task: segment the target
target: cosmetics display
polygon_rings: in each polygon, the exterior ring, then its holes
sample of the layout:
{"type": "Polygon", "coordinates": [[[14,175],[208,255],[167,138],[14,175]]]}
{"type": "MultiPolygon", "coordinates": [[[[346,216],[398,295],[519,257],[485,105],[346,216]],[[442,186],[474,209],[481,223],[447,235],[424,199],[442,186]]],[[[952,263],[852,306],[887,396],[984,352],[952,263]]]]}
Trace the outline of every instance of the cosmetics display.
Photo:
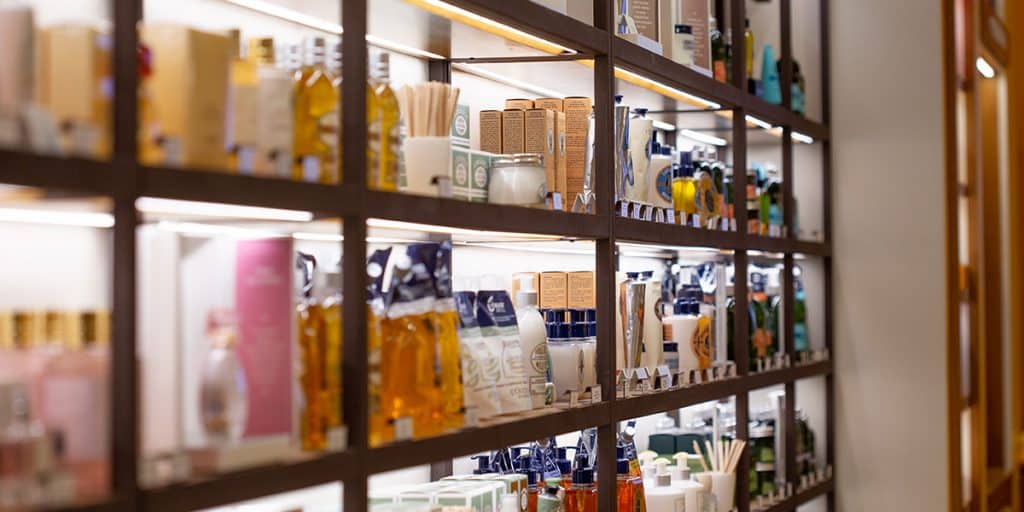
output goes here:
{"type": "Polygon", "coordinates": [[[0,357],[5,363],[0,373],[0,458],[2,464],[0,508],[19,509],[32,506],[65,504],[78,499],[94,499],[108,492],[110,483],[109,442],[109,372],[110,313],[106,311],[23,311],[0,311],[0,357]]]}
{"type": "MultiPolygon", "coordinates": [[[[747,172],[747,190],[748,232],[752,234],[758,234],[762,236],[785,237],[790,228],[785,226],[783,218],[783,186],[780,172],[778,168],[771,164],[755,164],[747,172]]],[[[793,198],[794,211],[797,207],[797,199],[793,198]]],[[[791,229],[798,231],[799,225],[794,225],[791,229]]],[[[795,210],[793,217],[795,224],[797,218],[795,210]]]]}

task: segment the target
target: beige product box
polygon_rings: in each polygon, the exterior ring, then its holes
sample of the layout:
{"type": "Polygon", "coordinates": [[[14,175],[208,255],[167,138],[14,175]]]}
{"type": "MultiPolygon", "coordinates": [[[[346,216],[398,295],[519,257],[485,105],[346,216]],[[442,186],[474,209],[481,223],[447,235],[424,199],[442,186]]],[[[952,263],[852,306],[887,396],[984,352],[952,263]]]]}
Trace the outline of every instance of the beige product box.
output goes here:
{"type": "Polygon", "coordinates": [[[42,60],[42,83],[46,90],[43,96],[56,124],[61,127],[61,148],[68,153],[88,157],[104,157],[110,155],[111,141],[112,92],[109,88],[112,82],[111,61],[111,43],[110,36],[90,27],[76,24],[56,25],[45,30],[44,43],[40,46],[49,53],[42,60]]]}
{"type": "Polygon", "coordinates": [[[150,85],[154,123],[144,128],[148,144],[155,136],[165,141],[155,160],[145,163],[177,165],[211,169],[221,169],[227,166],[228,160],[225,148],[225,107],[227,100],[228,74],[232,44],[228,37],[196,30],[177,24],[145,24],[141,33],[142,41],[151,48],[153,72],[150,85]]]}
{"type": "Polygon", "coordinates": [[[562,197],[563,210],[570,210],[575,197],[569,197],[567,189],[567,177],[566,136],[566,117],[564,112],[555,112],[555,136],[556,154],[555,187],[554,191],[560,193],[562,197]]]}
{"type": "Polygon", "coordinates": [[[513,154],[525,152],[525,111],[518,109],[507,109],[502,112],[502,136],[501,153],[506,154],[513,154]]]}
{"type": "Polygon", "coordinates": [[[441,492],[436,495],[434,503],[443,507],[468,507],[474,512],[493,512],[498,510],[505,485],[501,482],[493,481],[482,481],[467,480],[463,481],[456,481],[441,492]]]}
{"type": "Polygon", "coordinates": [[[596,307],[595,279],[595,275],[593,271],[578,271],[567,273],[567,307],[570,309],[590,309],[596,307]]]}
{"type": "Polygon", "coordinates": [[[567,308],[567,273],[563,272],[541,272],[539,277],[538,300],[538,308],[543,309],[563,309],[567,308]]]}
{"type": "Polygon", "coordinates": [[[556,111],[557,112],[563,112],[563,99],[559,98],[539,98],[533,101],[534,108],[543,108],[556,111]]]}
{"type": "Polygon", "coordinates": [[[505,99],[505,109],[508,110],[512,109],[527,110],[534,108],[534,100],[528,99],[523,99],[516,98],[512,99],[505,99]]]}
{"type": "Polygon", "coordinates": [[[710,14],[709,0],[679,0],[678,6],[677,23],[691,26],[694,43],[693,58],[695,66],[701,68],[709,73],[712,71],[712,59],[710,45],[709,18],[710,14]]]}
{"type": "Polygon", "coordinates": [[[548,192],[557,190],[557,177],[556,173],[557,165],[557,152],[555,126],[556,112],[548,109],[539,108],[526,110],[525,119],[526,135],[525,152],[542,154],[546,177],[547,187],[548,192]]]}
{"type": "Polygon", "coordinates": [[[495,154],[502,154],[502,112],[497,110],[485,110],[480,112],[479,116],[480,122],[480,150],[495,154]]]}
{"type": "Polygon", "coordinates": [[[578,193],[582,191],[585,168],[586,149],[589,127],[589,120],[592,109],[592,99],[588,97],[569,97],[564,100],[565,126],[566,192],[564,200],[566,204],[571,206],[572,202],[578,193]]]}

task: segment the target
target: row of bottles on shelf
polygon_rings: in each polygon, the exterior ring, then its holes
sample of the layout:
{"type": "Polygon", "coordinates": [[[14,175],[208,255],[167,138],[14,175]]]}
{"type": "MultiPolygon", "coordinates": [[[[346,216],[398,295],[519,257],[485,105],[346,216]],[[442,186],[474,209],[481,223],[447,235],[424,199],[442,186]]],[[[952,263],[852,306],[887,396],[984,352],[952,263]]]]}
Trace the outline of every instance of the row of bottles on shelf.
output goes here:
{"type": "MultiPolygon", "coordinates": [[[[780,78],[782,62],[775,55],[775,47],[766,43],[761,50],[762,62],[759,77],[755,77],[755,56],[757,52],[754,35],[749,18],[745,20],[743,35],[745,55],[737,56],[734,51],[732,28],[721,31],[710,0],[684,0],[668,3],[651,0],[632,0],[628,2],[616,2],[616,34],[653,52],[662,55],[723,83],[733,83],[733,59],[744,59],[748,92],[757,96],[772,104],[782,104],[782,96],[780,78]]],[[[798,63],[794,58],[793,65],[791,91],[791,109],[803,115],[806,111],[806,84],[798,63]]]]}
{"type": "MultiPolygon", "coordinates": [[[[781,265],[770,267],[751,265],[748,270],[749,282],[748,304],[749,368],[751,372],[763,371],[773,363],[769,362],[783,351],[782,340],[785,310],[781,290],[782,269],[781,265]]],[[[794,349],[798,355],[809,352],[810,348],[807,327],[806,299],[800,270],[797,266],[794,275],[794,349]]],[[[735,302],[731,297],[727,306],[730,326],[735,313],[735,302]]],[[[730,330],[728,343],[730,358],[734,357],[733,337],[730,330]]]]}
{"type": "Polygon", "coordinates": [[[0,509],[20,510],[26,507],[56,506],[80,499],[93,499],[101,496],[109,487],[109,416],[108,412],[110,315],[105,311],[0,311],[0,469],[0,509]]]}
{"type": "MultiPolygon", "coordinates": [[[[558,446],[554,437],[523,446],[507,448],[472,457],[478,463],[472,474],[451,476],[426,484],[370,489],[370,508],[377,512],[396,510],[431,510],[435,506],[454,507],[467,512],[494,510],[505,512],[596,512],[598,493],[597,485],[598,461],[596,450],[596,428],[582,430],[575,446],[558,446]],[[569,449],[576,453],[570,460],[569,449]]],[[[621,512],[671,512],[681,510],[703,512],[730,511],[734,502],[735,467],[708,469],[717,463],[713,451],[696,453],[692,478],[690,462],[677,458],[678,464],[672,465],[666,460],[654,461],[649,452],[639,453],[633,439],[636,421],[631,421],[616,440],[616,511],[621,512]]],[[[733,448],[730,455],[738,455],[743,443],[730,444],[733,448]]],[[[710,441],[702,446],[710,447],[710,441]]]]}

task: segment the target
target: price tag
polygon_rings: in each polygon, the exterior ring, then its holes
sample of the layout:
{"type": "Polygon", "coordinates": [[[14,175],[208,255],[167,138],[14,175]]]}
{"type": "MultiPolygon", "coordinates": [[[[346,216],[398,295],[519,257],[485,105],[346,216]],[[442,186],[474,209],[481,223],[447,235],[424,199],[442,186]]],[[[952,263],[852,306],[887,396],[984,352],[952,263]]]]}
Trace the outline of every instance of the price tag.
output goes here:
{"type": "Polygon", "coordinates": [[[465,425],[468,427],[479,427],[479,422],[478,411],[476,407],[472,407],[465,410],[465,425]]]}
{"type": "Polygon", "coordinates": [[[413,424],[411,416],[397,418],[394,422],[395,440],[400,441],[409,440],[413,438],[413,424]]]}
{"type": "Polygon", "coordinates": [[[653,221],[653,212],[654,208],[650,206],[644,205],[639,205],[639,207],[643,213],[643,220],[650,222],[653,221]]]}
{"type": "Polygon", "coordinates": [[[240,174],[250,175],[254,174],[255,168],[255,162],[257,153],[254,147],[244,146],[236,149],[237,166],[240,174]]]}
{"type": "Polygon", "coordinates": [[[560,192],[549,192],[548,195],[549,203],[549,207],[553,210],[564,210],[563,204],[562,195],[560,192]]]}
{"type": "Polygon", "coordinates": [[[701,219],[699,214],[694,214],[691,219],[692,219],[691,227],[697,228],[701,228],[702,224],[701,219]]]}
{"type": "Polygon", "coordinates": [[[99,128],[91,123],[76,122],[71,125],[72,153],[80,156],[87,157],[95,156],[100,138],[100,132],[99,128]]]}
{"type": "Polygon", "coordinates": [[[574,408],[578,407],[579,403],[579,394],[577,390],[569,391],[569,407],[574,408]]]}
{"type": "Polygon", "coordinates": [[[302,158],[303,180],[309,182],[319,182],[321,165],[320,160],[317,156],[307,155],[302,158]]]}
{"type": "Polygon", "coordinates": [[[642,205],[638,204],[632,204],[632,218],[636,220],[643,220],[643,210],[642,205]]]}
{"type": "Polygon", "coordinates": [[[654,221],[658,223],[665,223],[665,213],[664,209],[660,208],[654,208],[654,215],[655,213],[654,221]]]}
{"type": "Polygon", "coordinates": [[[764,361],[761,357],[756,360],[756,371],[759,373],[764,371],[764,361]]]}
{"type": "Polygon", "coordinates": [[[670,208],[666,209],[666,222],[670,224],[676,224],[676,213],[674,209],[673,208],[670,208]]]}
{"type": "Polygon", "coordinates": [[[330,428],[327,433],[327,449],[330,451],[342,451],[347,448],[348,434],[346,426],[337,426],[339,427],[330,428]]]}
{"type": "Polygon", "coordinates": [[[282,150],[277,150],[271,158],[272,158],[274,170],[274,175],[279,178],[291,178],[292,157],[290,152],[282,150]]]}
{"type": "Polygon", "coordinates": [[[177,167],[183,165],[184,155],[183,144],[180,138],[170,137],[165,137],[161,139],[160,146],[163,152],[165,165],[172,167],[177,167]]]}
{"type": "Polygon", "coordinates": [[[730,219],[730,231],[735,232],[737,231],[737,226],[736,219],[734,219],[736,218],[730,219]]]}
{"type": "Polygon", "coordinates": [[[602,389],[600,385],[596,385],[591,388],[591,399],[592,403],[600,403],[602,400],[602,389]]]}
{"type": "Polygon", "coordinates": [[[0,145],[7,146],[15,146],[20,142],[21,136],[21,130],[17,118],[0,114],[0,145]]]}
{"type": "Polygon", "coordinates": [[[627,218],[629,218],[629,204],[625,202],[620,202],[619,209],[619,213],[620,217],[627,218]]]}

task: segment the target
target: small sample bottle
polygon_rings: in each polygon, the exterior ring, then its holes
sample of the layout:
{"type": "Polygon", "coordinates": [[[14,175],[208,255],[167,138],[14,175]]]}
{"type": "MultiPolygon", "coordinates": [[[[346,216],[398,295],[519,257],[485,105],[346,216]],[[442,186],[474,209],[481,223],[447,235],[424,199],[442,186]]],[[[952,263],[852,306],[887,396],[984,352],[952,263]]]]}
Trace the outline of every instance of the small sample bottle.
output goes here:
{"type": "Polygon", "coordinates": [[[692,163],[692,155],[688,152],[684,151],[680,153],[680,165],[674,169],[672,188],[673,205],[676,212],[679,216],[679,224],[690,225],[692,217],[697,213],[696,202],[696,191],[692,163]]]}

